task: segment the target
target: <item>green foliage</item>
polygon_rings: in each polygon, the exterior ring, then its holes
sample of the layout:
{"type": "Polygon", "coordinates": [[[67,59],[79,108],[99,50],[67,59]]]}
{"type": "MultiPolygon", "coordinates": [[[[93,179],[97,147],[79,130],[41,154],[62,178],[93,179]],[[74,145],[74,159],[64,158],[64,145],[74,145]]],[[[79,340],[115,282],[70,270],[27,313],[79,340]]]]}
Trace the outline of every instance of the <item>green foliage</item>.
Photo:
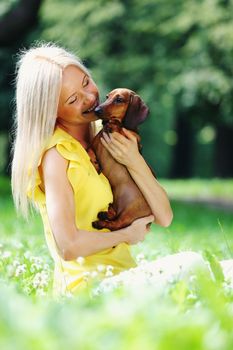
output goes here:
{"type": "Polygon", "coordinates": [[[1,0],[0,7],[0,17],[6,13],[11,9],[12,5],[13,5],[18,1],[16,0],[1,0]]]}
{"type": "MultiPolygon", "coordinates": [[[[17,350],[72,349],[129,349],[168,350],[172,349],[193,350],[231,350],[233,342],[232,331],[233,290],[231,284],[223,282],[219,260],[232,257],[229,250],[233,245],[233,237],[232,214],[199,205],[172,202],[174,213],[174,222],[168,229],[153,225],[153,231],[143,243],[133,247],[133,253],[136,257],[140,254],[146,261],[172,253],[185,250],[192,250],[207,253],[206,257],[212,267],[217,283],[204,274],[191,275],[188,279],[173,280],[164,286],[152,284],[138,288],[120,288],[97,296],[85,294],[70,298],[53,299],[51,295],[53,263],[49,257],[43,234],[42,224],[36,215],[27,223],[16,217],[10,193],[9,179],[0,178],[0,230],[1,234],[0,249],[0,315],[0,348],[5,349],[14,349],[17,343],[17,350]],[[227,238],[229,247],[226,244],[222,230],[227,238]]],[[[185,194],[196,195],[207,187],[207,182],[196,181],[164,182],[167,193],[174,193],[180,198],[185,194]]],[[[232,182],[215,180],[208,185],[208,196],[225,196],[232,188],[232,182]]]]}
{"type": "MultiPolygon", "coordinates": [[[[6,161],[7,145],[8,141],[9,141],[6,133],[0,133],[0,174],[2,173],[6,165],[6,161]]],[[[1,189],[1,185],[0,183],[0,187],[1,189]]]]}
{"type": "MultiPolygon", "coordinates": [[[[220,123],[232,125],[232,116],[233,110],[232,99],[233,87],[231,77],[232,73],[233,31],[233,5],[232,1],[223,2],[219,1],[199,0],[163,2],[163,0],[132,0],[128,1],[118,0],[111,1],[103,0],[82,0],[78,2],[71,0],[67,1],[47,0],[41,10],[42,28],[41,38],[48,40],[56,41],[77,52],[84,60],[93,72],[94,77],[100,87],[103,97],[108,90],[120,86],[125,86],[137,91],[149,105],[151,112],[151,117],[142,127],[142,131],[145,157],[161,177],[168,174],[175,139],[171,140],[168,135],[173,130],[176,116],[182,113],[193,122],[196,132],[207,125],[214,127],[220,123]]],[[[198,163],[198,172],[207,176],[213,172],[211,168],[203,172],[198,163]]],[[[203,163],[202,154],[206,147],[201,146],[199,156],[203,163]]],[[[212,147],[207,153],[214,152],[212,147]]]]}
{"type": "MultiPolygon", "coordinates": [[[[150,108],[150,117],[141,128],[145,157],[160,177],[168,176],[177,136],[174,131],[176,119],[181,114],[192,123],[193,133],[196,133],[195,146],[194,175],[209,176],[215,172],[211,164],[217,127],[222,124],[232,126],[233,100],[232,67],[233,37],[233,2],[216,0],[175,0],[168,2],[161,0],[112,0],[76,0],[45,0],[40,11],[40,21],[38,27],[28,35],[24,45],[29,45],[36,40],[54,41],[77,53],[91,70],[101,92],[102,99],[110,89],[120,86],[125,86],[137,91],[143,98],[150,108]]],[[[12,92],[9,88],[5,73],[12,74],[12,51],[14,56],[15,48],[5,49],[0,50],[1,67],[4,71],[0,79],[2,90],[0,101],[3,123],[1,128],[9,128],[9,102],[12,98],[12,92]]],[[[4,1],[0,4],[0,17],[17,1],[4,1]]]]}
{"type": "Polygon", "coordinates": [[[217,259],[215,255],[210,252],[211,251],[206,250],[205,252],[205,256],[207,260],[208,260],[212,271],[215,279],[218,282],[224,282],[224,275],[220,264],[217,259]]]}

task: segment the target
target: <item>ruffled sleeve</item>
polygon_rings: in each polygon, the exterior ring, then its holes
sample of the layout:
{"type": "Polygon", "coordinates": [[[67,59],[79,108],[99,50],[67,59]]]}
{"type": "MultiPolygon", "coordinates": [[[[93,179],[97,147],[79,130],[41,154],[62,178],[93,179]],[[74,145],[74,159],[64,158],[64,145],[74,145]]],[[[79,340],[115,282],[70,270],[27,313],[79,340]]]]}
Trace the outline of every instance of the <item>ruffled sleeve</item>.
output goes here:
{"type": "Polygon", "coordinates": [[[90,159],[88,155],[79,142],[74,139],[73,137],[59,129],[57,129],[45,148],[39,160],[34,186],[30,180],[30,170],[29,173],[29,184],[27,194],[30,199],[37,204],[41,204],[45,203],[45,194],[42,188],[44,187],[43,184],[39,169],[40,169],[41,163],[43,156],[48,149],[55,147],[59,153],[64,159],[68,160],[68,164],[67,175],[75,193],[77,188],[85,184],[85,180],[88,175],[87,170],[90,165],[90,159]]]}

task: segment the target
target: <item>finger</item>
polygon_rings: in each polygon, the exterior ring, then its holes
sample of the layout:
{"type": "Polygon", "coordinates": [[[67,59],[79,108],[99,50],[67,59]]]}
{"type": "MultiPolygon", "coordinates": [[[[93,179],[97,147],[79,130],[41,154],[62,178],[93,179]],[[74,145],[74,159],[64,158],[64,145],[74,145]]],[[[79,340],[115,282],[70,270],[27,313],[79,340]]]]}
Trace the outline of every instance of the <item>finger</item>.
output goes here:
{"type": "Polygon", "coordinates": [[[103,137],[102,140],[106,143],[102,143],[107,147],[108,150],[112,150],[112,152],[117,151],[118,147],[118,143],[117,145],[114,139],[113,141],[111,134],[108,135],[107,133],[103,133],[103,137]]]}
{"type": "Polygon", "coordinates": [[[130,131],[124,128],[122,128],[124,133],[127,137],[129,139],[135,141],[137,141],[137,139],[135,135],[132,135],[134,134],[130,131]]]}
{"type": "Polygon", "coordinates": [[[120,161],[122,154],[121,150],[115,148],[115,146],[111,143],[106,142],[104,138],[100,138],[101,142],[103,145],[108,151],[112,156],[114,158],[119,161],[120,161]]]}
{"type": "Polygon", "coordinates": [[[114,149],[117,151],[119,150],[121,153],[128,152],[128,148],[127,144],[123,143],[119,140],[115,138],[112,136],[110,136],[111,140],[111,145],[116,148],[114,149]]]}
{"type": "Polygon", "coordinates": [[[103,136],[104,140],[108,143],[112,142],[111,141],[110,135],[106,134],[108,133],[103,132],[103,136]]]}
{"type": "Polygon", "coordinates": [[[136,223],[136,222],[142,224],[142,225],[146,225],[153,222],[154,221],[154,217],[155,216],[151,215],[150,216],[139,218],[133,221],[136,223]]]}
{"type": "Polygon", "coordinates": [[[111,146],[111,144],[107,142],[104,138],[100,138],[101,142],[106,149],[111,153],[112,153],[111,146]]]}
{"type": "Polygon", "coordinates": [[[127,138],[121,134],[117,132],[113,132],[111,135],[113,139],[121,143],[122,144],[126,145],[127,143],[127,138]]]}
{"type": "Polygon", "coordinates": [[[121,155],[123,151],[124,153],[124,149],[122,148],[123,144],[120,142],[119,142],[117,138],[113,137],[113,134],[108,134],[104,132],[103,135],[104,139],[108,145],[110,150],[111,149],[114,152],[118,154],[119,152],[121,155]]]}
{"type": "Polygon", "coordinates": [[[154,216],[152,215],[148,216],[143,218],[146,225],[152,223],[154,220],[154,216]]]}

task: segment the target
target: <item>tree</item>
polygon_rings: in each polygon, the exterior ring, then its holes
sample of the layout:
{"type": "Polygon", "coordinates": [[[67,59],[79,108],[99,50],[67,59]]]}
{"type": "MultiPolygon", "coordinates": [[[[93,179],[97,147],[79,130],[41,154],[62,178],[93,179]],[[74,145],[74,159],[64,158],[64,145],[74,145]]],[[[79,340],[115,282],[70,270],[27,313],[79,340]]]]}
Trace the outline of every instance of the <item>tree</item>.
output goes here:
{"type": "MultiPolygon", "coordinates": [[[[80,55],[91,68],[103,94],[116,86],[127,86],[141,94],[151,108],[151,118],[142,128],[147,158],[161,176],[170,174],[174,176],[190,176],[194,174],[193,161],[198,144],[196,140],[199,132],[206,126],[211,126],[216,132],[218,140],[226,140],[219,136],[219,130],[227,129],[229,133],[233,123],[232,114],[233,110],[232,97],[233,88],[232,83],[233,21],[233,2],[220,0],[175,0],[171,2],[160,0],[115,0],[110,2],[106,0],[75,1],[71,0],[62,3],[57,0],[48,0],[43,8],[42,17],[44,28],[42,35],[46,40],[56,40],[71,49],[77,48],[80,55]],[[170,137],[172,128],[176,131],[178,142],[175,146],[175,137],[170,137]],[[192,143],[188,138],[192,134],[192,143]]],[[[229,146],[221,141],[215,142],[216,152],[215,175],[233,175],[232,166],[222,171],[222,166],[230,163],[227,153],[229,146]],[[220,147],[227,160],[221,163],[217,161],[220,147]]],[[[214,148],[214,137],[211,146],[214,148]]]]}
{"type": "MultiPolygon", "coordinates": [[[[0,65],[2,73],[0,76],[0,84],[1,92],[0,97],[1,121],[0,132],[9,132],[12,125],[13,103],[13,98],[14,90],[13,92],[14,72],[15,56],[19,47],[26,43],[26,37],[28,33],[37,23],[38,13],[42,0],[21,0],[17,2],[12,0],[13,5],[7,9],[7,11],[0,15],[0,65]]],[[[6,168],[4,172],[9,173],[9,166],[10,142],[8,145],[6,168]]],[[[4,1],[6,6],[8,4],[4,1]]]]}
{"type": "Polygon", "coordinates": [[[23,40],[24,36],[28,33],[28,31],[32,29],[37,22],[38,11],[43,0],[20,0],[1,17],[0,22],[0,47],[9,47],[14,44],[20,40],[23,40]]]}
{"type": "Polygon", "coordinates": [[[230,152],[232,148],[233,110],[232,54],[233,50],[233,0],[175,0],[168,2],[161,0],[78,0],[46,0],[41,8],[40,15],[40,26],[25,38],[28,43],[37,38],[56,42],[78,53],[90,69],[101,90],[102,99],[110,89],[120,86],[128,87],[138,92],[149,106],[151,111],[149,120],[141,127],[144,147],[144,155],[159,176],[186,177],[196,175],[208,175],[233,176],[233,170],[230,152]],[[210,153],[215,162],[215,167],[206,166],[206,158],[210,153]],[[206,129],[212,131],[212,137],[204,137],[206,129]],[[197,154],[201,158],[196,162],[197,154]]]}

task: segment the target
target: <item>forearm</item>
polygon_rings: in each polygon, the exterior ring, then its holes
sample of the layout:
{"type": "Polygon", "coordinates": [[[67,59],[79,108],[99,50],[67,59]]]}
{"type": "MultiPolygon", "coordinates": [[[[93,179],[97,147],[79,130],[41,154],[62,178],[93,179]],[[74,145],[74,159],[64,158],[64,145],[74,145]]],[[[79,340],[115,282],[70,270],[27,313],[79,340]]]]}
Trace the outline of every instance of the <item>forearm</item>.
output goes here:
{"type": "Polygon", "coordinates": [[[70,233],[70,235],[62,243],[60,240],[58,247],[61,257],[65,260],[74,260],[80,256],[85,257],[99,252],[105,249],[114,247],[123,242],[127,242],[127,233],[126,235],[127,228],[112,232],[97,232],[91,231],[93,232],[82,230],[76,230],[70,233]]]}
{"type": "Polygon", "coordinates": [[[57,217],[55,221],[54,219],[51,224],[51,228],[55,239],[59,255],[65,260],[75,260],[78,256],[83,256],[83,257],[97,253],[105,249],[114,247],[123,242],[128,243],[127,238],[127,228],[112,232],[93,231],[89,231],[77,229],[76,225],[71,223],[71,219],[68,221],[62,218],[59,220],[57,217]]]}
{"type": "Polygon", "coordinates": [[[154,221],[154,216],[151,215],[146,217],[138,219],[132,222],[132,224],[126,227],[116,231],[105,232],[99,231],[89,231],[77,229],[75,223],[71,224],[72,220],[68,220],[61,221],[57,220],[55,225],[51,225],[52,230],[60,256],[67,261],[76,259],[79,257],[85,257],[116,246],[122,243],[126,243],[130,245],[136,244],[144,240],[145,236],[149,231],[149,224],[154,221]],[[66,225],[68,221],[69,225],[66,225]]]}
{"type": "Polygon", "coordinates": [[[160,225],[165,227],[169,226],[172,220],[173,216],[171,207],[167,195],[165,191],[156,179],[152,173],[149,167],[142,156],[140,155],[137,162],[136,166],[128,166],[128,170],[130,174],[144,196],[150,207],[152,211],[152,213],[155,217],[155,222],[160,225]]]}
{"type": "Polygon", "coordinates": [[[116,161],[126,166],[130,174],[147,201],[155,218],[155,222],[162,226],[169,226],[173,216],[169,201],[165,191],[154,177],[150,169],[144,159],[140,154],[138,150],[138,144],[137,139],[128,129],[122,128],[126,137],[117,132],[108,135],[103,133],[104,138],[101,139],[102,143],[110,153],[116,161]]]}

